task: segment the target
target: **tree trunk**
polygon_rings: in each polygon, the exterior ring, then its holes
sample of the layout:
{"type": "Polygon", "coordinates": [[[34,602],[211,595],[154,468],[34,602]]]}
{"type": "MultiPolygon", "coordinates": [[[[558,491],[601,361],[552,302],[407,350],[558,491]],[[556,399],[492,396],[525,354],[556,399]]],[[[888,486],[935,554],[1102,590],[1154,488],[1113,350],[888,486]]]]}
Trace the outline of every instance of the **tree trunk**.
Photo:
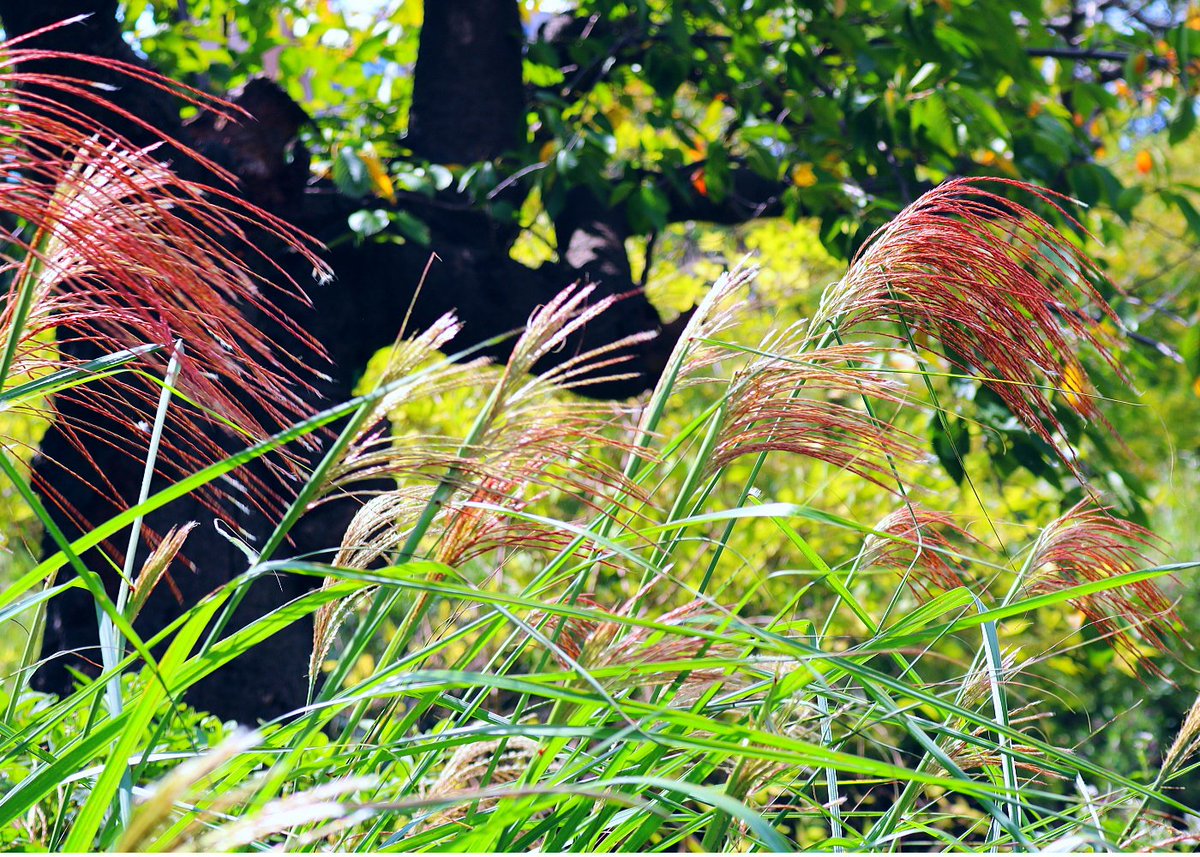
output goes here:
{"type": "Polygon", "coordinates": [[[522,67],[522,32],[518,4],[509,0],[446,0],[426,5],[417,60],[414,71],[414,89],[406,143],[417,157],[444,164],[467,164],[494,159],[522,145],[525,136],[522,67]]]}

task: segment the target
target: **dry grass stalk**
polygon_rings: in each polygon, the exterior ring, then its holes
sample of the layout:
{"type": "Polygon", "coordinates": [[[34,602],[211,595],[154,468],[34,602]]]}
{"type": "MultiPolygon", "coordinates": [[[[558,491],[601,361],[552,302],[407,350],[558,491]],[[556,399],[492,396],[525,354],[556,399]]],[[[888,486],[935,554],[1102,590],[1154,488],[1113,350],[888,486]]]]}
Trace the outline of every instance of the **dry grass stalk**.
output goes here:
{"type": "MultiPolygon", "coordinates": [[[[954,739],[943,746],[943,750],[955,765],[963,771],[979,771],[988,770],[999,771],[1008,753],[1018,754],[1024,758],[1014,758],[1013,763],[1016,769],[1034,778],[1066,779],[1063,774],[1034,760],[1045,754],[1036,747],[1018,744],[1009,745],[1003,750],[997,747],[987,747],[967,739],[954,739]]],[[[970,736],[981,741],[986,739],[989,731],[988,727],[978,727],[971,730],[970,736]]],[[[939,765],[931,767],[931,774],[935,776],[946,776],[947,772],[939,765]]],[[[1019,718],[1012,721],[1014,725],[1023,720],[1019,718]]]]}
{"type": "MultiPolygon", "coordinates": [[[[766,789],[785,789],[811,772],[809,767],[759,756],[746,755],[725,760],[731,771],[726,789],[728,794],[742,800],[766,789]]],[[[808,742],[820,743],[819,720],[823,717],[815,707],[784,704],[761,726],[771,732],[808,742]]],[[[835,717],[844,712],[834,712],[835,717]]]]}

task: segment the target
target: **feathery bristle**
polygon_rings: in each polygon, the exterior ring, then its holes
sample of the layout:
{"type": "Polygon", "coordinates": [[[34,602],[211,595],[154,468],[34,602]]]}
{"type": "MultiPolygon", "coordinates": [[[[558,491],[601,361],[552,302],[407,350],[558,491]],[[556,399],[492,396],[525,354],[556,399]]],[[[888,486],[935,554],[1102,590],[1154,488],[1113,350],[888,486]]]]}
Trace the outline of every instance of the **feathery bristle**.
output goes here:
{"type": "Polygon", "coordinates": [[[870,535],[864,541],[861,560],[863,566],[885,567],[906,571],[905,580],[916,595],[926,594],[933,588],[948,590],[962,584],[960,573],[948,556],[952,545],[947,533],[951,533],[960,538],[973,541],[968,533],[955,523],[952,514],[926,509],[910,501],[906,506],[886,516],[874,528],[879,535],[870,535]]]}
{"type": "MultiPolygon", "coordinates": [[[[1053,779],[1064,779],[1064,775],[1049,765],[1041,765],[1035,760],[1046,755],[1040,748],[1019,744],[1014,744],[1003,749],[990,747],[985,742],[989,727],[979,726],[970,731],[971,738],[953,738],[942,747],[945,753],[959,769],[966,771],[979,771],[990,769],[997,771],[1001,768],[1008,753],[1020,754],[1013,762],[1015,768],[1034,778],[1053,779]]],[[[1015,711],[1010,724],[1015,725],[1041,719],[1041,715],[1034,713],[1019,716],[1015,711]]],[[[934,775],[945,775],[945,769],[936,764],[932,769],[934,775]]]]}
{"type": "MultiPolygon", "coordinates": [[[[922,196],[868,239],[840,282],[825,294],[808,330],[817,337],[831,327],[844,334],[867,322],[900,321],[907,335],[935,337],[941,341],[948,358],[980,376],[1031,431],[1053,446],[1053,434],[1063,430],[1046,387],[1063,389],[1065,402],[1086,419],[1099,419],[1086,374],[1074,354],[1079,343],[1089,343],[1122,378],[1124,373],[1102,328],[1084,311],[1090,307],[1119,327],[1118,318],[1092,285],[1105,277],[1061,232],[1025,206],[998,195],[1001,189],[1025,193],[1078,225],[1062,208],[1068,198],[1021,182],[974,178],[949,181],[922,196]]],[[[1060,450],[1067,465],[1075,466],[1060,450]]]]}
{"type": "Polygon", "coordinates": [[[1179,731],[1163,758],[1163,770],[1172,770],[1176,768],[1178,763],[1185,760],[1194,754],[1200,741],[1200,696],[1198,696],[1189,710],[1179,731]]]}
{"type": "MultiPolygon", "coordinates": [[[[1046,528],[1033,546],[1028,564],[1031,574],[1025,585],[1030,594],[1040,594],[1138,571],[1147,565],[1146,554],[1156,539],[1147,529],[1113,516],[1107,508],[1091,506],[1090,501],[1082,501],[1046,528]]],[[[1160,651],[1168,650],[1166,639],[1178,619],[1173,605],[1154,580],[1143,580],[1124,586],[1075,598],[1070,601],[1101,634],[1111,639],[1117,652],[1131,667],[1142,663],[1152,672],[1159,672],[1153,663],[1141,658],[1138,639],[1160,651]]]]}
{"type": "MultiPolygon", "coordinates": [[[[921,461],[926,457],[911,435],[860,407],[864,398],[875,403],[907,404],[906,392],[891,381],[858,365],[878,355],[878,348],[859,345],[837,345],[799,353],[792,357],[776,343],[777,356],[759,358],[738,374],[730,384],[724,420],[709,468],[714,471],[744,456],[772,451],[786,452],[820,460],[853,473],[890,490],[895,490],[893,468],[897,463],[921,461]],[[832,399],[847,398],[851,404],[832,399]]],[[[771,354],[769,342],[760,350],[771,354]]]]}

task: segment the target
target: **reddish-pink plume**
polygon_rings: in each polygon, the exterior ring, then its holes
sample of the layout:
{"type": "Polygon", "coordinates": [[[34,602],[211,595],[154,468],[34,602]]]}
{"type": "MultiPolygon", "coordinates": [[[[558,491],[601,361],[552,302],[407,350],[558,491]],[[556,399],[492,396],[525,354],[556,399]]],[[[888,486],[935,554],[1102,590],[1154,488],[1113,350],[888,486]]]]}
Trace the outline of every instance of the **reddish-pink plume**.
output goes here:
{"type": "MultiPolygon", "coordinates": [[[[18,71],[19,64],[61,56],[43,51],[10,48],[0,51],[0,105],[5,143],[0,145],[0,210],[28,224],[1,252],[4,265],[31,301],[28,317],[18,328],[18,299],[8,300],[0,316],[4,343],[18,343],[6,387],[81,362],[80,353],[96,357],[147,344],[161,347],[130,366],[160,380],[175,342],[184,344],[179,388],[201,409],[176,407],[164,439],[165,456],[180,471],[200,466],[224,454],[206,426],[230,422],[251,437],[259,437],[306,414],[310,373],[303,361],[322,358],[321,348],[279,308],[280,301],[305,302],[304,292],[256,246],[276,241],[322,271],[314,243],[273,216],[216,187],[182,179],[172,171],[155,147],[137,149],[70,104],[89,101],[119,119],[152,130],[104,99],[102,92],[70,79],[18,71]],[[275,345],[262,330],[271,327],[288,334],[307,354],[289,354],[275,345]],[[45,345],[52,335],[61,346],[53,353],[45,345]]],[[[129,371],[77,397],[86,415],[59,424],[84,452],[109,446],[137,456],[138,425],[152,421],[159,386],[129,371]],[[115,428],[114,414],[127,425],[127,431],[115,428]]],[[[75,58],[171,91],[205,109],[237,113],[237,109],[133,66],[92,58],[75,58]]],[[[216,181],[228,181],[228,173],[172,140],[173,152],[205,167],[216,181]]],[[[112,485],[95,485],[97,490],[116,495],[112,485]]]]}
{"type": "Polygon", "coordinates": [[[1014,191],[1028,195],[1082,229],[1063,207],[1068,198],[1018,181],[973,178],[949,181],[924,195],[871,237],[856,256],[845,278],[826,295],[810,329],[815,333],[832,326],[843,332],[868,322],[899,321],[918,342],[928,335],[937,338],[962,369],[978,373],[1024,424],[1049,443],[1061,426],[1050,402],[1054,388],[1064,390],[1066,403],[1087,419],[1099,419],[1087,379],[1074,354],[1082,343],[1090,344],[1121,376],[1123,372],[1097,319],[1106,317],[1118,325],[1116,316],[1094,287],[1105,277],[1069,238],[1032,210],[999,194],[1014,191]]]}
{"type": "Polygon", "coordinates": [[[924,508],[910,502],[904,507],[888,515],[874,527],[878,535],[869,536],[864,544],[861,562],[864,566],[877,566],[904,570],[906,583],[917,595],[926,595],[933,589],[950,590],[962,584],[960,573],[951,554],[953,546],[951,535],[961,540],[974,541],[970,534],[956,523],[951,514],[924,508]]]}
{"type": "MultiPolygon", "coordinates": [[[[1148,530],[1130,522],[1113,517],[1109,510],[1082,501],[1048,527],[1035,544],[1029,563],[1031,575],[1026,587],[1032,595],[1051,592],[1142,570],[1147,566],[1146,552],[1154,545],[1155,537],[1148,530]]],[[[1131,666],[1142,663],[1155,673],[1157,668],[1141,656],[1138,641],[1164,652],[1178,618],[1171,602],[1154,580],[1142,580],[1121,587],[1076,597],[1070,601],[1100,633],[1111,639],[1116,650],[1131,666]]]]}

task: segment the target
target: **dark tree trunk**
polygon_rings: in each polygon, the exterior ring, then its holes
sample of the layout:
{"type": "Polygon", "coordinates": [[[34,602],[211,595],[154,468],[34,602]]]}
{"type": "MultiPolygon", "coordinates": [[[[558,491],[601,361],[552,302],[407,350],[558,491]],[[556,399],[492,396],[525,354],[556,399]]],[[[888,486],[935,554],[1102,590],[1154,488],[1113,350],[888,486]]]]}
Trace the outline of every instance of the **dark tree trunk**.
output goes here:
{"type": "Polygon", "coordinates": [[[416,156],[435,162],[466,164],[495,159],[523,144],[525,135],[522,66],[522,32],[518,4],[509,0],[446,0],[426,5],[417,60],[414,71],[414,89],[406,141],[416,156]]]}
{"type": "MultiPolygon", "coordinates": [[[[484,214],[468,212],[451,217],[436,202],[411,209],[430,223],[434,237],[430,249],[409,244],[340,242],[325,256],[337,277],[332,284],[311,287],[312,308],[291,302],[281,308],[322,345],[333,366],[267,318],[260,321],[281,347],[296,350],[314,372],[311,408],[346,399],[371,354],[395,338],[432,251],[439,256],[414,308],[411,330],[425,325],[454,309],[466,326],[457,347],[520,327],[534,308],[580,277],[598,281],[602,295],[632,291],[624,245],[625,223],[603,212],[597,199],[579,194],[563,213],[564,263],[531,270],[509,259],[505,229],[484,229],[491,239],[479,240],[484,214]]],[[[444,164],[496,159],[525,141],[520,26],[516,0],[449,0],[428,5],[416,71],[409,147],[423,158],[444,164]]],[[[257,80],[230,97],[254,118],[234,125],[209,115],[182,125],[174,100],[155,89],[119,81],[82,62],[41,63],[36,70],[117,84],[110,97],[120,107],[227,168],[241,179],[240,191],[248,201],[284,216],[325,242],[345,235],[347,216],[361,204],[309,179],[306,156],[295,137],[305,119],[303,111],[272,83],[257,80]]],[[[47,435],[35,467],[36,482],[52,501],[69,538],[114,514],[134,500],[142,473],[143,439],[130,436],[126,420],[134,405],[113,388],[99,390],[111,397],[99,414],[76,395],[62,395],[55,403],[59,418],[47,435]],[[72,443],[71,427],[86,423],[100,440],[72,443]]],[[[174,572],[172,586],[160,585],[139,617],[138,629],[146,634],[162,627],[201,597],[248,567],[245,554],[213,526],[218,518],[253,547],[262,543],[273,527],[280,503],[255,503],[256,492],[286,500],[296,489],[284,470],[261,461],[220,486],[221,497],[186,497],[149,518],[148,528],[161,533],[177,522],[199,521],[184,551],[194,570],[174,572]]],[[[281,715],[304,703],[312,624],[299,621],[194,688],[188,699],[202,709],[247,722],[281,715]]],[[[113,0],[51,0],[34,5],[0,0],[0,17],[10,38],[86,11],[93,17],[37,37],[38,46],[133,61],[135,57],[121,39],[113,0]]],[[[73,681],[67,667],[95,675],[97,621],[92,599],[79,589],[50,601],[43,656],[50,659],[34,676],[34,686],[56,692],[68,691],[73,681]]],[[[354,507],[346,503],[321,508],[301,523],[288,550],[309,555],[335,548],[354,507]]],[[[593,346],[660,325],[656,313],[639,292],[584,333],[593,346]]],[[[284,577],[254,583],[230,629],[303,593],[310,583],[284,577]]],[[[655,378],[672,343],[666,335],[639,352],[628,365],[640,378],[595,388],[593,394],[620,398],[640,392],[655,378]]],[[[110,115],[97,117],[137,144],[153,138],[145,129],[110,115]]],[[[118,579],[112,564],[94,553],[85,558],[115,592],[118,579]]],[[[311,268],[297,256],[274,259],[303,283],[311,268]]],[[[186,158],[176,158],[176,169],[213,182],[186,158]]],[[[222,435],[217,440],[231,452],[242,443],[222,435]]]]}

